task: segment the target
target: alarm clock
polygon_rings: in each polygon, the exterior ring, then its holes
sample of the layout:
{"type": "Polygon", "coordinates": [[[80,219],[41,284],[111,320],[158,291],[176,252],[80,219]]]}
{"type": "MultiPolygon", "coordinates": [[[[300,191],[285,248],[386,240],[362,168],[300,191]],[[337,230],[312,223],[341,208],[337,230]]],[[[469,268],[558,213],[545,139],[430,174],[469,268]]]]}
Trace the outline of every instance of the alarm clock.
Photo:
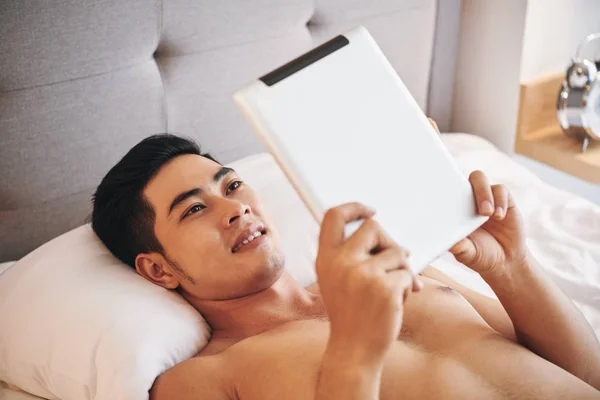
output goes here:
{"type": "Polygon", "coordinates": [[[567,136],[577,139],[582,143],[582,152],[586,151],[590,140],[600,140],[600,78],[599,74],[600,60],[594,61],[580,57],[581,52],[586,45],[595,40],[600,38],[600,32],[587,36],[579,45],[576,54],[568,68],[558,96],[557,107],[557,117],[562,129],[567,136]]]}

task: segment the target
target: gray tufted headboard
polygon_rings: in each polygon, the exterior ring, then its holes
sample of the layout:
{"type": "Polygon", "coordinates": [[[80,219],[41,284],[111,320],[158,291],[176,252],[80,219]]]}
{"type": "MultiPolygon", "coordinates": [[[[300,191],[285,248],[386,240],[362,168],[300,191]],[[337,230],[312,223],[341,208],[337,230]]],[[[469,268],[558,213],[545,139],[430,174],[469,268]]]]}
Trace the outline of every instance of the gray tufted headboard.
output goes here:
{"type": "Polygon", "coordinates": [[[442,129],[449,114],[461,0],[405,0],[227,0],[0,0],[0,262],[17,259],[46,241],[83,223],[89,214],[91,194],[105,173],[134,144],[148,135],[167,131],[194,137],[220,161],[226,162],[264,150],[232,102],[231,94],[242,85],[335,35],[359,24],[365,25],[378,42],[421,106],[440,121],[442,129]]]}

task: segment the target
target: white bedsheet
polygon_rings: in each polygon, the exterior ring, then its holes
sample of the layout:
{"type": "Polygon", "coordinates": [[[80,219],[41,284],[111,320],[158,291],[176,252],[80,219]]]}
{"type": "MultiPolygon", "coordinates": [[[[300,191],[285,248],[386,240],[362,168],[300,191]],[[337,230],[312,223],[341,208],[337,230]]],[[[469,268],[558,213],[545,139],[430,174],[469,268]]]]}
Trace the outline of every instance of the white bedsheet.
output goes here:
{"type": "MultiPolygon", "coordinates": [[[[579,197],[546,184],[531,172],[498,150],[488,142],[475,136],[463,134],[444,134],[443,140],[450,151],[455,157],[461,169],[467,174],[476,169],[483,169],[494,183],[504,183],[510,188],[525,219],[529,246],[532,253],[544,268],[546,272],[578,306],[592,325],[598,337],[600,337],[600,207],[579,197]]],[[[432,263],[458,281],[484,294],[494,296],[490,289],[477,274],[455,261],[449,254],[432,263]]],[[[0,382],[0,400],[31,400],[40,398],[10,389],[0,382]]]]}

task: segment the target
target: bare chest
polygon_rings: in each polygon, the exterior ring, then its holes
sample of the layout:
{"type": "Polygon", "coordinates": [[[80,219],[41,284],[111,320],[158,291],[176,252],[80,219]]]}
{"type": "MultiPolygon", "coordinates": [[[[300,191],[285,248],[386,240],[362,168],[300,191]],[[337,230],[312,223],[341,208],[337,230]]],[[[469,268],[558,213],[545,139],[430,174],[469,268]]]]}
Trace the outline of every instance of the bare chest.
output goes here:
{"type": "MultiPolygon", "coordinates": [[[[437,354],[446,354],[479,336],[492,334],[491,330],[481,318],[461,296],[448,290],[431,287],[430,291],[417,295],[406,304],[403,328],[396,343],[387,358],[381,388],[381,400],[396,399],[400,393],[404,393],[403,398],[422,398],[438,391],[432,384],[431,373],[446,368],[437,354]]],[[[237,365],[235,378],[237,394],[241,400],[264,399],[311,399],[316,389],[320,364],[329,336],[329,325],[327,321],[309,320],[295,322],[248,340],[237,346],[237,365]]],[[[377,335],[376,327],[372,334],[377,335]]]]}
{"type": "MultiPolygon", "coordinates": [[[[436,285],[430,285],[425,291],[409,299],[405,306],[403,329],[385,361],[380,390],[380,400],[437,398],[446,399],[483,398],[488,399],[538,399],[597,398],[582,395],[588,392],[576,378],[526,349],[502,337],[493,331],[462,296],[436,285]]],[[[313,398],[318,382],[319,369],[329,336],[329,323],[325,320],[309,320],[294,322],[244,341],[235,346],[235,364],[230,376],[235,396],[241,400],[304,400],[313,398]]],[[[378,334],[375,326],[372,334],[378,334]]]]}

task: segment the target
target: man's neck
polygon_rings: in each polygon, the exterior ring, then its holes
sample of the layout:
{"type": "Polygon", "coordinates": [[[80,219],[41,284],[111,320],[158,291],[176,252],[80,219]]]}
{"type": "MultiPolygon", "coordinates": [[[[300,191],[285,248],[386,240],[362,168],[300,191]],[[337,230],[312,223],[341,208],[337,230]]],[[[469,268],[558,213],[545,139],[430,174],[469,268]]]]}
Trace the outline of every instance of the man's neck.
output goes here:
{"type": "Polygon", "coordinates": [[[324,316],[325,310],[320,297],[306,290],[285,271],[278,281],[269,288],[251,295],[231,300],[209,301],[190,298],[187,299],[205,318],[213,330],[213,337],[242,339],[248,337],[253,336],[276,327],[287,322],[324,316]]]}

